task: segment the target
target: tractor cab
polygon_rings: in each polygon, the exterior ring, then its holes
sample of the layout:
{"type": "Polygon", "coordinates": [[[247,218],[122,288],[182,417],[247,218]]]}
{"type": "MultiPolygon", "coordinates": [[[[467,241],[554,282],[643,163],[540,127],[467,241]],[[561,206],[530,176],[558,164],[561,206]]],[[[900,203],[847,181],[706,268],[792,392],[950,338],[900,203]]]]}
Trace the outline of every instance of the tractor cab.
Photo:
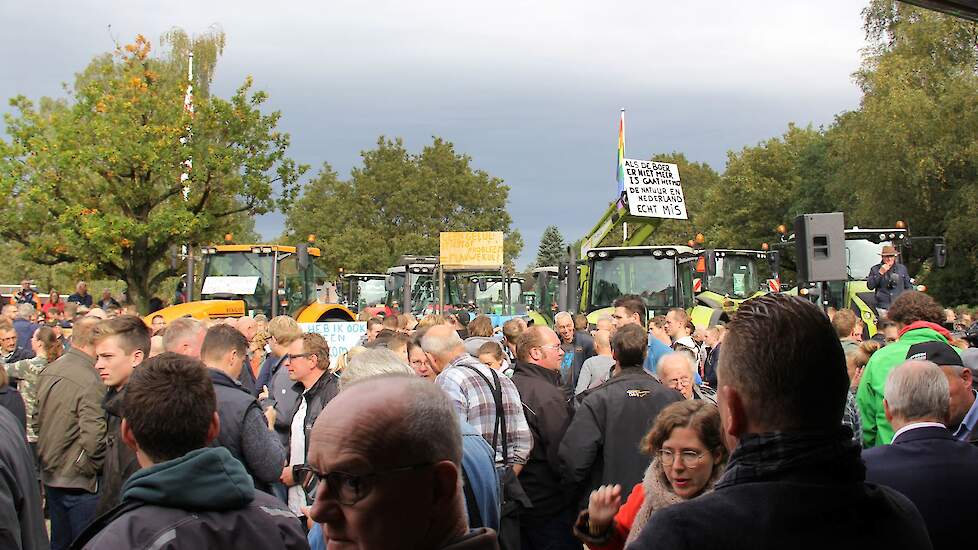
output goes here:
{"type": "Polygon", "coordinates": [[[386,306],[393,311],[409,312],[419,318],[432,313],[441,313],[439,295],[443,293],[446,312],[460,307],[463,302],[458,275],[446,271],[443,275],[445,288],[439,288],[440,269],[437,256],[403,256],[398,260],[398,265],[388,269],[385,282],[386,306]]]}
{"type": "Polygon", "coordinates": [[[390,312],[386,306],[386,275],[373,273],[371,274],[349,273],[342,275],[342,298],[351,310],[357,312],[366,311],[372,314],[382,313],[389,314],[390,312]]]}
{"type": "Polygon", "coordinates": [[[185,316],[204,319],[250,316],[263,314],[270,318],[280,315],[288,315],[300,322],[353,321],[353,313],[341,305],[320,302],[317,292],[317,283],[326,281],[326,274],[318,265],[320,249],[306,245],[288,246],[262,244],[248,245],[226,244],[201,248],[202,268],[202,284],[200,290],[200,300],[179,304],[152,313],[146,317],[147,321],[158,314],[168,321],[185,316]]]}
{"type": "Polygon", "coordinates": [[[641,296],[646,304],[649,316],[664,314],[672,307],[689,308],[693,302],[693,271],[688,265],[698,259],[700,253],[687,245],[672,246],[607,247],[595,248],[588,250],[586,260],[589,274],[587,292],[583,310],[587,314],[589,322],[593,324],[603,315],[613,313],[613,302],[623,295],[632,294],[641,296]]]}

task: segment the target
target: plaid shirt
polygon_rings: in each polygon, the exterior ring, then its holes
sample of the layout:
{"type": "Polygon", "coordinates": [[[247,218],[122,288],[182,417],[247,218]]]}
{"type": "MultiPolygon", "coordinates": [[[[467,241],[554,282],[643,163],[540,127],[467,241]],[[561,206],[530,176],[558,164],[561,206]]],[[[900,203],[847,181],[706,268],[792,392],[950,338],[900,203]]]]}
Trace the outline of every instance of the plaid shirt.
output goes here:
{"type": "MultiPolygon", "coordinates": [[[[461,365],[471,365],[492,382],[492,370],[468,354],[462,354],[454,360],[437,377],[435,383],[447,393],[454,403],[461,422],[468,423],[478,431],[491,446],[496,422],[496,408],[492,390],[481,377],[470,369],[461,365]]],[[[499,374],[504,417],[507,431],[508,454],[506,465],[526,463],[532,446],[532,436],[524,414],[521,400],[517,388],[509,378],[499,374]]],[[[502,435],[498,434],[495,452],[497,464],[503,464],[502,445],[502,435]]]]}

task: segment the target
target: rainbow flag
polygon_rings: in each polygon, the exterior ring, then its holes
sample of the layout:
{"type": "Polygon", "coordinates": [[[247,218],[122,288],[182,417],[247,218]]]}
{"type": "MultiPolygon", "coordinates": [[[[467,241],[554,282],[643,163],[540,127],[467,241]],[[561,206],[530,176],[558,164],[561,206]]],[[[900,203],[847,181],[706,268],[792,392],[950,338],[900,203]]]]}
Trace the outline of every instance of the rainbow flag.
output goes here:
{"type": "Polygon", "coordinates": [[[617,161],[617,177],[618,197],[620,198],[624,190],[625,175],[624,170],[625,147],[624,140],[624,109],[621,109],[618,138],[617,161]]]}

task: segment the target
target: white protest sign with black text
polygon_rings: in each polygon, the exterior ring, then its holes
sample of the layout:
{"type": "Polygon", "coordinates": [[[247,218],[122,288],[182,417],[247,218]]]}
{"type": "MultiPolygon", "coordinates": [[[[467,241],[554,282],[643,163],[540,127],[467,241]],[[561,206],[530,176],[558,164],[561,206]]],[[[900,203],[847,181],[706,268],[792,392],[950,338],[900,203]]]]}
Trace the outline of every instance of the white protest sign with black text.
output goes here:
{"type": "Polygon", "coordinates": [[[679,219],[688,219],[686,205],[680,181],[680,175],[676,164],[630,159],[624,159],[625,188],[630,212],[633,216],[679,219]]]}
{"type": "Polygon", "coordinates": [[[319,334],[324,337],[329,347],[330,353],[330,368],[333,369],[339,357],[358,344],[366,333],[366,322],[320,322],[318,323],[299,323],[304,332],[319,334]]]}

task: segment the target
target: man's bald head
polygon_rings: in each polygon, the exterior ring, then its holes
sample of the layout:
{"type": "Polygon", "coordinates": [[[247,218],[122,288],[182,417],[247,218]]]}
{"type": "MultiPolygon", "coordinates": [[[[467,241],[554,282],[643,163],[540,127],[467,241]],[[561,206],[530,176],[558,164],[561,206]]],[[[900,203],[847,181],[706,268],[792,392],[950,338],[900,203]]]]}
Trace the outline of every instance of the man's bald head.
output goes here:
{"type": "Polygon", "coordinates": [[[407,455],[412,463],[449,460],[459,466],[461,458],[461,434],[454,406],[443,390],[409,373],[380,375],[362,379],[350,384],[327,405],[331,420],[316,423],[312,431],[311,454],[316,447],[315,440],[351,430],[342,435],[348,439],[358,439],[363,435],[370,454],[378,460],[404,461],[407,455]]]}
{"type": "Polygon", "coordinates": [[[235,327],[245,338],[250,344],[257,333],[257,322],[252,317],[242,317],[236,321],[235,327]]]}

